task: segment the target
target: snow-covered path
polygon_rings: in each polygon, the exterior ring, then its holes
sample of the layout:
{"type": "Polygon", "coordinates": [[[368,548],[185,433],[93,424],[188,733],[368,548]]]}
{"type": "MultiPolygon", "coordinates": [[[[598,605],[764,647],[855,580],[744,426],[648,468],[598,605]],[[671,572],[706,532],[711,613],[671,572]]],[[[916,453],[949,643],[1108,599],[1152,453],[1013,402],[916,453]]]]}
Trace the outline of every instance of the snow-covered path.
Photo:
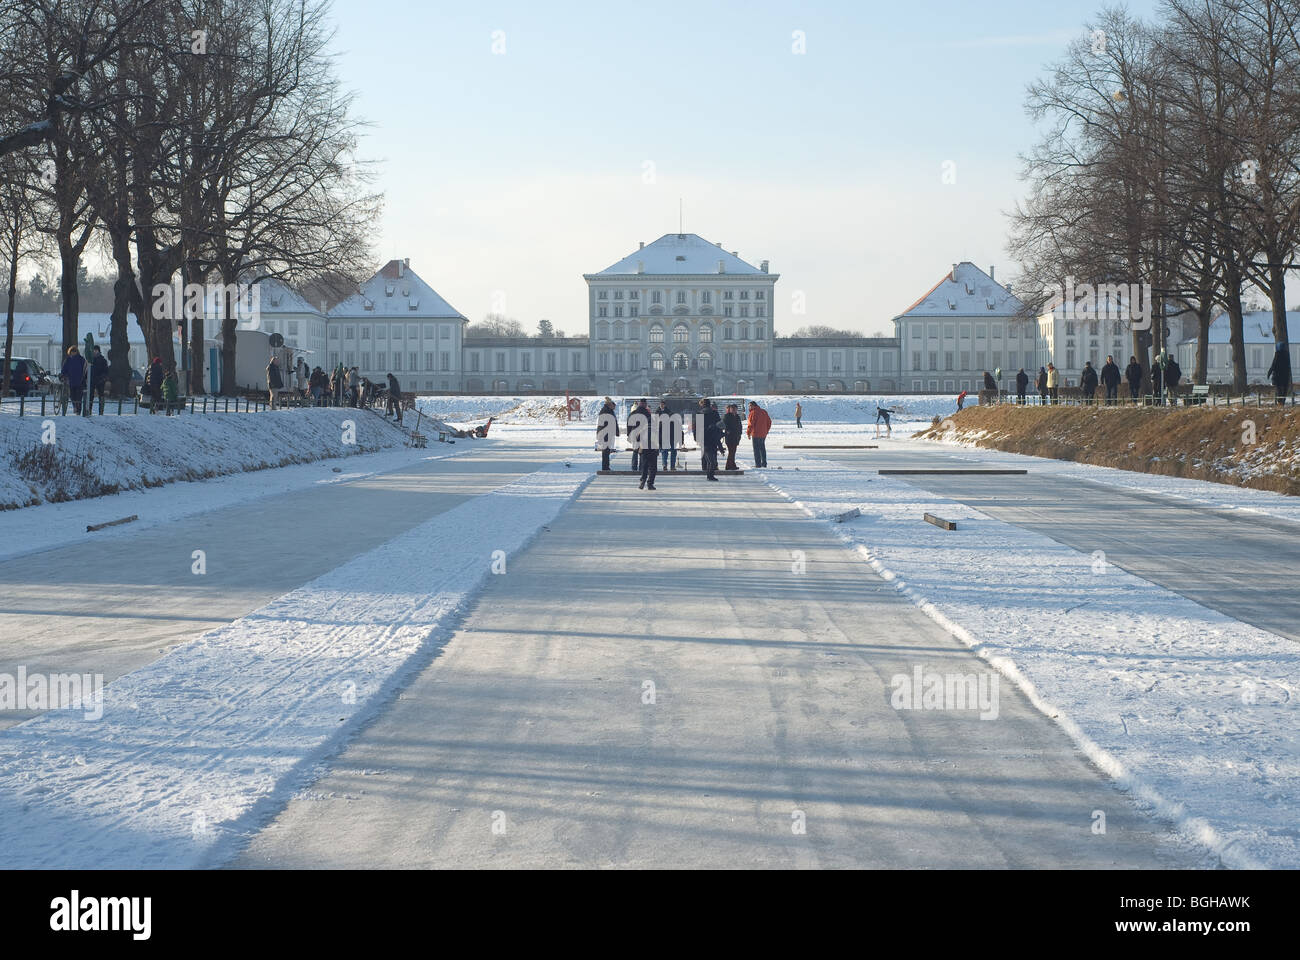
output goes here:
{"type": "MultiPolygon", "coordinates": [[[[511,449],[486,441],[447,448],[353,458],[340,464],[347,473],[333,474],[333,461],[75,503],[29,508],[11,515],[17,525],[35,524],[28,512],[46,515],[59,509],[81,515],[129,510],[141,513],[142,527],[121,527],[89,542],[82,526],[82,542],[0,562],[0,671],[102,673],[105,683],[148,663],[170,647],[243,615],[439,514],[556,460],[563,451],[543,444],[511,449]],[[204,502],[213,508],[195,514],[204,502]]],[[[28,719],[34,711],[2,710],[0,729],[28,719]]],[[[41,542],[33,531],[25,542],[41,542]]]]}
{"type": "Polygon", "coordinates": [[[493,578],[443,653],[253,841],[236,865],[291,867],[834,867],[1132,867],[1187,866],[1203,862],[1144,816],[1078,753],[1063,731],[1004,683],[995,720],[968,710],[904,710],[890,705],[895,675],[991,675],[991,671],[818,524],[754,479],[665,478],[654,495],[621,478],[597,478],[503,576],[493,578]],[[1106,831],[1096,833],[1097,811],[1105,812],[1106,831]]]}

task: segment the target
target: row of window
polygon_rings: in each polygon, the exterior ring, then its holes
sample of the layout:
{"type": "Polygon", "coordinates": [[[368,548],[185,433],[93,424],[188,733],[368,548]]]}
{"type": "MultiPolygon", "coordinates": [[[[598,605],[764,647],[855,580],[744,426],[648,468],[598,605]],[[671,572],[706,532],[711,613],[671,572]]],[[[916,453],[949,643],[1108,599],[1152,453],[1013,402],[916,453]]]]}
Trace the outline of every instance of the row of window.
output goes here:
{"type": "MultiPolygon", "coordinates": [[[[617,322],[612,324],[599,322],[596,326],[596,339],[601,340],[617,340],[640,340],[640,326],[636,324],[625,324],[617,322]]],[[[721,327],[723,340],[751,340],[751,324],[725,324],[721,327]]],[[[685,324],[679,324],[673,327],[672,338],[674,343],[690,343],[690,330],[685,324]]],[[[665,343],[666,332],[663,326],[657,324],[649,328],[648,340],[652,343],[665,343]]],[[[698,342],[714,342],[714,330],[711,324],[703,324],[698,328],[698,342]]],[[[766,324],[759,323],[752,326],[753,340],[763,340],[766,336],[766,324]]]]}
{"type": "Polygon", "coordinates": [[[420,366],[421,356],[420,352],[392,352],[380,351],[373,354],[368,351],[355,352],[351,351],[330,351],[330,368],[340,363],[340,355],[345,368],[357,366],[360,372],[382,374],[387,372],[412,371],[423,370],[429,372],[436,370],[447,372],[452,371],[451,355],[449,351],[423,353],[423,367],[420,366]]]}
{"type": "MultiPolygon", "coordinates": [[[[619,305],[614,305],[612,316],[616,318],[624,317],[633,318],[640,317],[639,305],[631,304],[626,307],[619,305]]],[[[721,314],[725,317],[739,316],[740,317],[750,317],[750,305],[742,304],[738,309],[729,305],[723,307],[721,314]]],[[[753,317],[766,317],[765,306],[757,303],[753,308],[753,317]]],[[[597,306],[597,317],[604,318],[611,316],[609,306],[597,306]]],[[[652,315],[658,315],[664,311],[651,308],[652,315]]],[[[675,313],[686,313],[686,309],[678,309],[675,313]]],[[[704,313],[712,313],[711,309],[705,308],[704,313]]]]}
{"type": "MultiPolygon", "coordinates": [[[[971,340],[972,324],[946,324],[942,326],[944,340],[956,340],[959,335],[962,340],[971,340]]],[[[975,324],[973,327],[976,340],[988,339],[990,331],[993,340],[1002,339],[1004,326],[999,324],[975,324]]],[[[932,323],[927,327],[921,324],[911,324],[911,338],[916,341],[927,335],[930,340],[940,339],[940,324],[932,323]]],[[[1030,322],[1006,327],[1007,339],[1016,339],[1018,335],[1024,339],[1033,339],[1036,335],[1036,330],[1030,322]]]]}
{"type": "MultiPolygon", "coordinates": [[[[663,372],[670,362],[672,370],[688,370],[693,369],[705,371],[714,369],[714,359],[711,353],[703,350],[694,361],[685,351],[674,352],[670,360],[662,353],[653,350],[649,356],[649,366],[652,371],[663,372]]],[[[601,372],[612,370],[616,372],[640,370],[642,356],[637,352],[612,351],[608,353],[602,352],[597,355],[597,370],[601,372]]],[[[761,352],[736,352],[726,351],[721,354],[723,370],[762,371],[766,369],[766,355],[761,352]]]]}
{"type": "MultiPolygon", "coordinates": [[[[389,324],[367,324],[360,327],[360,341],[371,340],[373,328],[374,340],[389,340],[389,324]]],[[[397,340],[403,339],[403,332],[405,329],[405,339],[420,339],[421,325],[415,324],[392,324],[392,339],[397,340]]],[[[353,325],[330,325],[328,337],[332,342],[341,338],[345,340],[356,340],[357,328],[353,325]]],[[[423,339],[428,340],[435,339],[435,325],[437,328],[436,339],[451,339],[451,325],[423,324],[423,339]]],[[[297,332],[291,328],[296,326],[291,320],[288,335],[292,336],[297,332]]]]}
{"type": "MultiPolygon", "coordinates": [[[[747,290],[734,291],[725,289],[722,293],[722,301],[729,301],[737,299],[742,301],[749,300],[751,291],[747,290]]],[[[675,292],[675,303],[680,304],[687,304],[688,291],[680,290],[675,292]]],[[[704,304],[712,303],[712,290],[701,290],[700,295],[700,302],[704,304]]],[[[650,302],[659,305],[662,301],[662,291],[655,290],[650,292],[650,302]]],[[[626,301],[640,301],[639,291],[635,290],[626,291],[626,301]]],[[[610,291],[601,288],[597,293],[597,300],[608,300],[610,291]]],[[[753,299],[760,301],[765,300],[766,290],[760,289],[755,291],[753,299]]],[[[621,290],[614,290],[612,299],[616,301],[625,299],[625,292],[621,290]]]]}
{"type": "MultiPolygon", "coordinates": [[[[492,355],[487,353],[470,352],[468,356],[468,372],[480,372],[486,369],[492,355]]],[[[558,357],[556,352],[547,351],[543,356],[542,361],[545,372],[558,372],[563,363],[558,357]]],[[[508,354],[504,351],[496,351],[495,356],[495,372],[508,372],[508,354]]],[[[530,352],[519,353],[520,371],[531,372],[533,356],[530,352]]],[[[578,352],[570,352],[570,372],[582,372],[582,354],[578,352]]]]}
{"type": "MultiPolygon", "coordinates": [[[[940,352],[930,351],[925,356],[929,364],[922,367],[923,353],[915,350],[912,354],[912,370],[963,370],[981,371],[987,369],[991,371],[1003,367],[1004,352],[996,351],[989,353],[982,351],[974,351],[974,366],[970,364],[972,353],[963,352],[958,355],[951,351],[943,352],[943,367],[939,366],[940,352]],[[990,359],[989,366],[985,364],[986,357],[990,359]]],[[[1025,370],[1034,369],[1034,352],[1023,352],[1025,370]]],[[[1006,352],[1007,367],[1014,367],[1018,362],[1020,354],[1006,352]]]]}

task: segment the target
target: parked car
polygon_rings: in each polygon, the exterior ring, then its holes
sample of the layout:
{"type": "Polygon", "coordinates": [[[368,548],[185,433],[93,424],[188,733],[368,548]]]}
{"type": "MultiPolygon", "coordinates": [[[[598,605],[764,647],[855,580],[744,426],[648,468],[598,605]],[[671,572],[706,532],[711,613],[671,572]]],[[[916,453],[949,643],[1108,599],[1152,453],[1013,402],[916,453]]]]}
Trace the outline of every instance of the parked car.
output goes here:
{"type": "Polygon", "coordinates": [[[10,361],[10,393],[16,396],[23,392],[29,395],[49,392],[52,388],[53,380],[49,373],[34,360],[25,358],[13,357],[10,361]],[[26,390],[22,391],[17,383],[18,375],[18,367],[20,362],[26,364],[26,374],[25,378],[26,390]]]}

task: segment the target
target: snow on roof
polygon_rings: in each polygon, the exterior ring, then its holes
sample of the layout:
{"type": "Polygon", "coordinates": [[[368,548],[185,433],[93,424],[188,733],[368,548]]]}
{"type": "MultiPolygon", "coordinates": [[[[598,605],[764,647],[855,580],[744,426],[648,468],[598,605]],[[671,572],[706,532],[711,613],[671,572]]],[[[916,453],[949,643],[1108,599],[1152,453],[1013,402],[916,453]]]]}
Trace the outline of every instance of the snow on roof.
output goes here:
{"type": "MultiPolygon", "coordinates": [[[[59,313],[15,313],[15,337],[46,337],[58,343],[62,341],[62,319],[59,313]]],[[[83,340],[87,332],[91,333],[99,345],[108,344],[111,318],[110,313],[82,312],[79,316],[79,341],[83,340]]],[[[128,314],[127,327],[128,343],[144,344],[144,337],[133,314],[128,314]]]]}
{"type": "MultiPolygon", "coordinates": [[[[1247,312],[1243,314],[1243,343],[1248,344],[1263,344],[1274,345],[1276,341],[1273,334],[1273,316],[1270,310],[1247,312]]],[[[1230,342],[1230,320],[1225,312],[1217,316],[1211,323],[1207,340],[1208,344],[1226,344],[1230,342]]],[[[1295,325],[1300,319],[1300,312],[1287,312],[1288,330],[1297,329],[1295,325]]],[[[1199,337],[1191,337],[1185,343],[1199,343],[1199,337]]]]}
{"type": "Polygon", "coordinates": [[[467,320],[413,271],[406,260],[391,260],[360,287],[361,291],[344,300],[329,311],[327,315],[330,319],[348,318],[357,319],[385,318],[438,318],[467,320]]]}
{"type": "Polygon", "coordinates": [[[598,273],[586,276],[611,276],[634,275],[640,273],[659,275],[719,275],[718,261],[722,260],[725,274],[738,275],[770,275],[715,244],[693,234],[667,234],[598,273]]]}
{"type": "Polygon", "coordinates": [[[321,315],[319,310],[306,301],[304,297],[290,286],[275,278],[267,278],[259,282],[259,309],[262,314],[308,314],[321,315]]]}
{"type": "Polygon", "coordinates": [[[895,319],[914,317],[967,316],[973,315],[1003,317],[1015,315],[1023,306],[1022,302],[985,272],[969,261],[959,263],[933,287],[895,319]]]}

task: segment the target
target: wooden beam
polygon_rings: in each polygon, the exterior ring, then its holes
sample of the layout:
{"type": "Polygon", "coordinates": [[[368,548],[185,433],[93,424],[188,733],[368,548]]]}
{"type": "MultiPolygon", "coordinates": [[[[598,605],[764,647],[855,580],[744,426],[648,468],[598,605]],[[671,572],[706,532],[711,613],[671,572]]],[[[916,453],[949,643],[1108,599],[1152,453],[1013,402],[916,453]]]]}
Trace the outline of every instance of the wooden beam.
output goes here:
{"type": "Polygon", "coordinates": [[[954,531],[957,529],[957,524],[953,521],[946,520],[929,513],[924,513],[923,517],[925,521],[938,527],[945,530],[954,531]]]}
{"type": "Polygon", "coordinates": [[[99,531],[108,527],[125,524],[139,519],[137,515],[131,515],[131,516],[99,524],[87,525],[87,532],[99,531]]]}

